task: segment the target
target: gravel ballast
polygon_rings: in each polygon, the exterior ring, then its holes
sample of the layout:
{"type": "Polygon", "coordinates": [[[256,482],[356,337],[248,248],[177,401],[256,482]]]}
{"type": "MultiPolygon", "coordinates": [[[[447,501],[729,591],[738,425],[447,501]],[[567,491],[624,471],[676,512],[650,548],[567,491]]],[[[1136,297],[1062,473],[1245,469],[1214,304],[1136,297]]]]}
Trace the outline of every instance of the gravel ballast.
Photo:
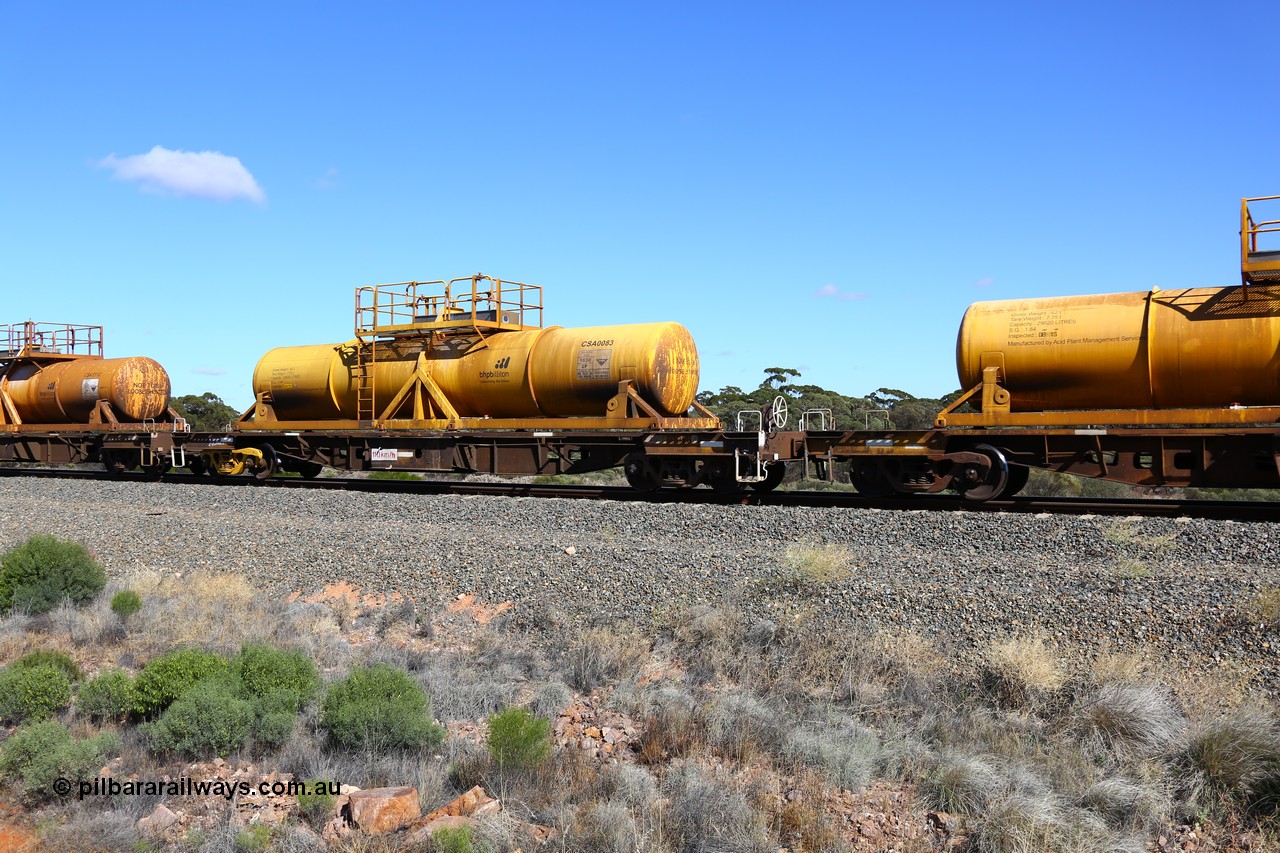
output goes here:
{"type": "Polygon", "coordinates": [[[6,549],[39,532],[80,541],[92,549],[113,577],[143,568],[162,572],[237,571],[269,594],[308,593],[342,580],[373,593],[403,593],[425,606],[438,606],[466,592],[492,603],[512,600],[514,617],[535,621],[550,607],[585,625],[660,618],[688,605],[733,603],[761,616],[777,618],[805,607],[851,629],[906,629],[932,637],[962,656],[990,638],[1037,631],[1070,651],[1144,650],[1184,671],[1227,675],[1278,693],[1277,630],[1257,614],[1257,597],[1280,582],[1280,524],[1173,519],[632,503],[562,499],[358,494],[316,490],[14,478],[0,480],[0,546],[6,549]],[[798,582],[781,563],[787,547],[797,544],[841,544],[853,555],[850,576],[831,582],[798,582]]]}

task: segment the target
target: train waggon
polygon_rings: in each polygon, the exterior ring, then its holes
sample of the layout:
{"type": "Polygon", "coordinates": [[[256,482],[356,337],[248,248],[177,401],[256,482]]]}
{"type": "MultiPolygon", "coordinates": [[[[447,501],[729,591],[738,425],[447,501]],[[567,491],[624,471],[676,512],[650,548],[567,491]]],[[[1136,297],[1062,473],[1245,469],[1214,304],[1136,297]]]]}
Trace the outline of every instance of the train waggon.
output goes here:
{"type": "Polygon", "coordinates": [[[136,467],[157,472],[188,462],[182,447],[190,427],[169,408],[170,379],[162,366],[148,357],[104,358],[102,327],[29,321],[0,327],[0,462],[101,463],[111,472],[136,467]]]}
{"type": "Polygon", "coordinates": [[[1031,467],[1146,486],[1176,486],[1280,488],[1280,252],[1259,247],[1259,236],[1280,231],[1280,220],[1254,220],[1250,202],[1275,202],[1280,196],[1241,201],[1241,284],[1235,286],[975,303],[966,313],[957,340],[957,369],[964,394],[937,417],[934,431],[829,431],[805,434],[803,452],[833,462],[848,461],[851,481],[865,495],[956,490],[975,501],[1010,495],[1024,487],[1031,467]]]}
{"type": "Polygon", "coordinates": [[[705,485],[724,491],[774,488],[782,479],[785,464],[758,431],[727,433],[718,418],[695,401],[699,372],[698,352],[688,329],[674,322],[571,328],[542,325],[542,289],[479,274],[464,278],[360,287],[356,290],[354,338],[342,343],[277,348],[263,355],[253,374],[254,402],[225,437],[211,439],[196,466],[223,475],[250,474],[263,479],[282,469],[314,477],[326,466],[338,469],[518,475],[583,473],[621,466],[635,489],[705,485]]]}

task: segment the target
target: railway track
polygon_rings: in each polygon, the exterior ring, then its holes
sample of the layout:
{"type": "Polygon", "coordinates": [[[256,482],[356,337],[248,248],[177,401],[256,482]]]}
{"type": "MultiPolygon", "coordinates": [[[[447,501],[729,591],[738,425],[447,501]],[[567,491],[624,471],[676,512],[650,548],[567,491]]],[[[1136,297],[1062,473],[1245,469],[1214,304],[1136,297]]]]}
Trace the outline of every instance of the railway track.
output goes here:
{"type": "Polygon", "coordinates": [[[451,494],[678,503],[771,506],[837,507],[901,511],[999,512],[1178,517],[1243,521],[1280,522],[1280,502],[1171,499],[1085,499],[1062,497],[1019,497],[974,504],[954,495],[925,495],[871,499],[848,492],[822,491],[778,491],[763,493],[724,494],[708,489],[662,490],[642,493],[626,487],[611,486],[349,478],[332,477],[309,480],[297,477],[279,477],[257,482],[244,477],[218,478],[181,473],[168,474],[158,477],[132,473],[109,475],[102,472],[65,469],[0,467],[1,477],[32,477],[133,482],[160,482],[177,485],[206,485],[271,488],[303,488],[397,494],[451,494]]]}

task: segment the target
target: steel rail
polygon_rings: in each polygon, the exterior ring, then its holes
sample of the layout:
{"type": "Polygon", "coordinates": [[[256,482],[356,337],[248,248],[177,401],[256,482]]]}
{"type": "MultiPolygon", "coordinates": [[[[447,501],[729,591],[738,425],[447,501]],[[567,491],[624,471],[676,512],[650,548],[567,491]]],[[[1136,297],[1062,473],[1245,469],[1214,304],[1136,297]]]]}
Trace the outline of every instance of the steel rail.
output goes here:
{"type": "Polygon", "coordinates": [[[871,499],[846,491],[791,491],[724,493],[705,488],[643,492],[620,486],[471,482],[442,480],[387,480],[368,478],[325,478],[275,477],[261,482],[248,477],[213,477],[179,473],[159,476],[131,473],[116,474],[72,469],[0,467],[0,475],[123,482],[275,488],[305,488],[395,494],[445,494],[578,499],[597,499],[634,502],[809,507],[835,507],[903,511],[1000,512],[1178,517],[1242,521],[1280,522],[1280,501],[1242,501],[1153,498],[1084,499],[1065,497],[1018,497],[975,504],[955,495],[923,495],[871,499]]]}

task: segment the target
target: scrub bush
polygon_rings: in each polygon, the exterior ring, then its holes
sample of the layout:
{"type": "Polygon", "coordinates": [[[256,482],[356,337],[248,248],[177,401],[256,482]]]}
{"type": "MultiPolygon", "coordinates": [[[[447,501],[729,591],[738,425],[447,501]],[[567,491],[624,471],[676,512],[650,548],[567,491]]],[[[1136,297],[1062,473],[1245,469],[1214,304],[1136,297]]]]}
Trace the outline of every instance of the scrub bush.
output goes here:
{"type": "Polygon", "coordinates": [[[13,782],[20,782],[29,796],[48,796],[54,793],[51,785],[59,778],[74,779],[88,778],[103,764],[109,754],[119,748],[119,738],[109,731],[87,739],[75,739],[65,725],[54,721],[46,721],[27,725],[17,730],[0,748],[0,775],[13,782]]]}
{"type": "Polygon", "coordinates": [[[321,827],[326,820],[336,800],[336,792],[330,792],[328,785],[324,780],[313,779],[303,784],[303,789],[297,796],[300,813],[314,827],[321,827]]]}
{"type": "Polygon", "coordinates": [[[30,719],[43,719],[67,707],[71,700],[71,682],[64,670],[54,664],[45,663],[32,666],[11,666],[0,672],[0,719],[9,722],[20,722],[30,719]]]}
{"type": "Polygon", "coordinates": [[[326,695],[322,708],[320,722],[335,742],[343,746],[377,751],[389,748],[411,748],[436,746],[443,740],[444,729],[431,720],[429,698],[406,672],[382,664],[356,668],[347,678],[334,684],[326,695]]]}
{"type": "Polygon", "coordinates": [[[247,644],[232,661],[232,667],[238,674],[247,696],[268,701],[266,710],[296,713],[315,695],[321,683],[315,664],[301,652],[277,649],[261,644],[247,644]]]}
{"type": "Polygon", "coordinates": [[[106,585],[105,572],[82,545],[39,534],[0,556],[0,614],[6,614],[15,608],[33,615],[45,613],[57,607],[66,598],[80,606],[93,599],[106,585]]]}
{"type": "Polygon", "coordinates": [[[44,665],[52,665],[62,670],[71,682],[79,682],[83,677],[83,673],[77,665],[65,653],[55,650],[43,649],[28,653],[9,666],[13,668],[26,669],[44,665]]]}
{"type": "Polygon", "coordinates": [[[110,609],[123,619],[128,618],[140,610],[142,606],[141,596],[134,590],[122,590],[113,596],[110,603],[110,609]]]}
{"type": "Polygon", "coordinates": [[[537,716],[522,708],[512,707],[489,717],[486,745],[490,754],[500,769],[530,769],[538,767],[547,759],[551,750],[550,723],[547,718],[537,716]]]}
{"type": "Polygon", "coordinates": [[[136,700],[133,679],[121,670],[109,670],[101,673],[82,686],[76,695],[76,707],[79,712],[88,716],[107,719],[120,719],[131,713],[134,709],[136,700]]]}
{"type": "Polygon", "coordinates": [[[156,722],[148,726],[154,748],[158,751],[199,755],[209,751],[219,756],[224,756],[243,747],[253,729],[254,713],[251,702],[238,696],[238,685],[233,677],[214,677],[199,682],[174,701],[156,722]]]}
{"type": "Polygon", "coordinates": [[[161,712],[198,683],[211,676],[225,672],[228,668],[227,661],[216,654],[197,649],[190,648],[175,650],[165,653],[146,664],[134,682],[135,701],[133,710],[144,716],[153,716],[161,712]]]}

